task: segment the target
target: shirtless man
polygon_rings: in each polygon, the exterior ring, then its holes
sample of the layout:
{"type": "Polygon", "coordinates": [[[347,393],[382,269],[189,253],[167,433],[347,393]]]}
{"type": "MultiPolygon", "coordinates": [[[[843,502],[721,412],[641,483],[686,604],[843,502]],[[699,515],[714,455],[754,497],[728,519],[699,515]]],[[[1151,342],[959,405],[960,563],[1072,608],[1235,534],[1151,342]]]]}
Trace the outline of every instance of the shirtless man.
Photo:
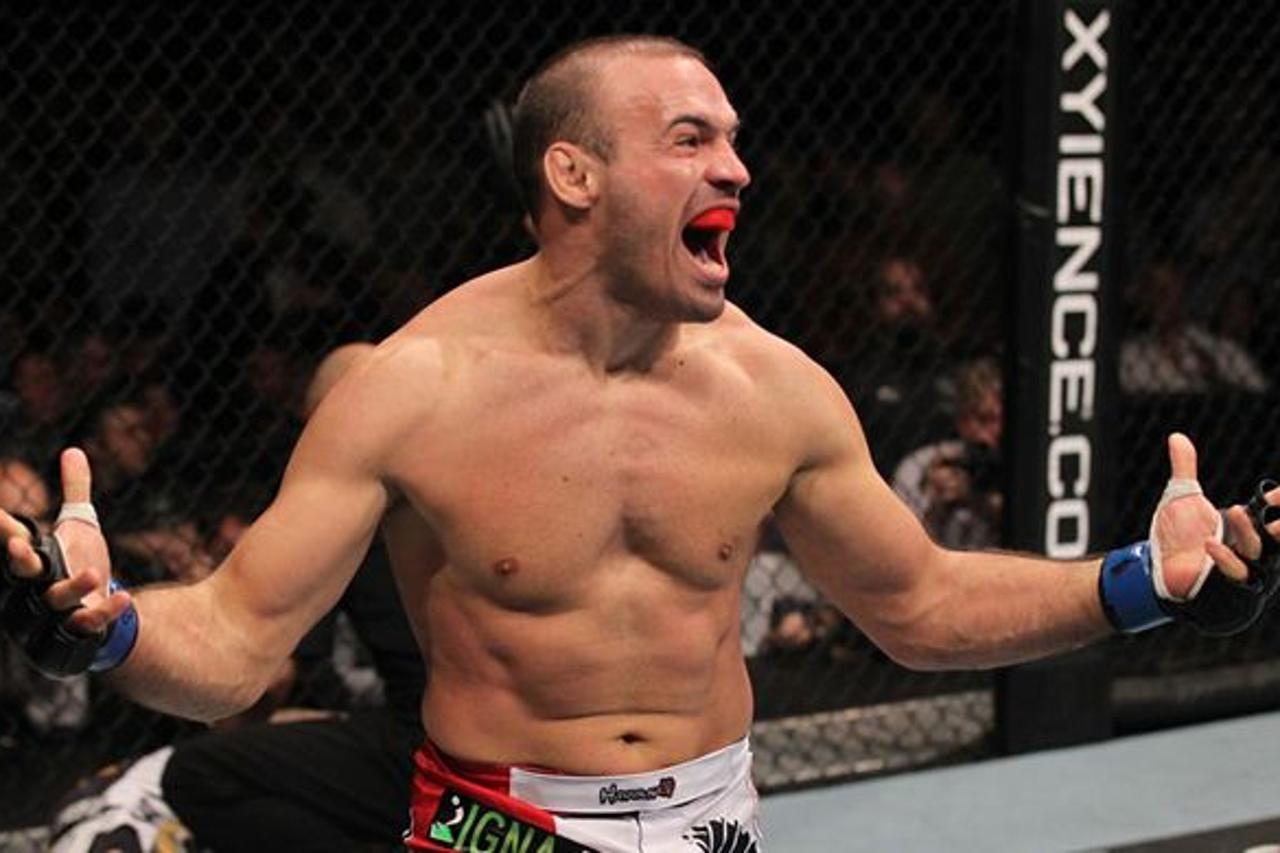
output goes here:
{"type": "MultiPolygon", "coordinates": [[[[1175,484],[1157,514],[1158,555],[1137,547],[1075,562],[940,549],[877,474],[854,412],[836,383],[800,351],[756,326],[726,300],[726,243],[750,175],[734,148],[739,119],[701,55],[676,41],[640,37],[586,42],[550,62],[527,84],[515,111],[515,160],[541,249],[532,258],[468,282],[428,308],[385,342],[325,399],[299,442],[277,499],[211,577],[193,585],[141,591],[131,600],[141,626],[130,654],[126,630],[113,626],[100,664],[118,689],[155,709],[216,720],[250,705],[308,626],[335,603],[381,524],[406,608],[432,672],[421,710],[430,741],[418,752],[409,846],[416,849],[618,850],[755,850],[758,837],[746,739],[753,700],[739,641],[739,590],[763,520],[772,513],[806,575],[892,657],[913,668],[993,667],[1067,650],[1121,629],[1136,630],[1178,614],[1206,624],[1203,601],[1229,611],[1237,628],[1260,611],[1274,559],[1255,560],[1263,545],[1244,507],[1228,510],[1228,547],[1220,541],[1221,517],[1195,486],[1195,450],[1182,435],[1168,442],[1175,484]]],[[[62,622],[82,634],[102,630],[132,606],[127,592],[104,593],[106,556],[88,513],[89,475],[83,456],[73,449],[63,459],[64,498],[73,508],[57,532],[73,575],[42,593],[62,622]]],[[[14,574],[29,579],[41,568],[21,525],[2,517],[14,574]]]]}

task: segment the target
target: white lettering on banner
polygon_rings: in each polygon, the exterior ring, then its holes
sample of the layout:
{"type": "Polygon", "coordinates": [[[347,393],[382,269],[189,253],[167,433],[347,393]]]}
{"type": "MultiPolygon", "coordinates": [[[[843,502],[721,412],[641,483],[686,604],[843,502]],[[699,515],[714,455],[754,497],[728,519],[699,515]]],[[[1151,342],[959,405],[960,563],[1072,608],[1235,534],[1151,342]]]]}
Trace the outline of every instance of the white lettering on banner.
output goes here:
{"type": "Polygon", "coordinates": [[[1059,248],[1073,247],[1073,251],[1055,273],[1054,280],[1055,291],[1096,290],[1098,283],[1098,276],[1096,272],[1086,268],[1101,247],[1102,235],[1101,228],[1094,226],[1084,227],[1058,227],[1055,242],[1059,248]]]}
{"type": "Polygon", "coordinates": [[[1087,358],[1093,354],[1097,341],[1097,301],[1094,294],[1066,294],[1055,299],[1052,309],[1051,328],[1051,345],[1054,356],[1060,359],[1065,359],[1072,355],[1072,343],[1067,337],[1067,322],[1070,317],[1079,316],[1083,322],[1083,330],[1073,354],[1087,358]]]}
{"type": "Polygon", "coordinates": [[[1052,558],[1063,559],[1079,557],[1087,552],[1089,535],[1089,507],[1085,500],[1077,498],[1066,498],[1052,501],[1046,515],[1046,525],[1047,555],[1052,558]]]}
{"type": "Polygon", "coordinates": [[[1102,218],[1102,206],[1103,168],[1101,158],[1066,158],[1060,161],[1058,172],[1058,222],[1069,221],[1071,212],[1083,212],[1087,210],[1090,222],[1100,222],[1102,218]]]}
{"type": "Polygon", "coordinates": [[[1050,443],[1048,457],[1048,491],[1052,497],[1057,498],[1087,494],[1091,468],[1091,446],[1086,437],[1081,435],[1057,437],[1050,443]],[[1069,492],[1067,483],[1063,479],[1063,462],[1074,457],[1078,471],[1076,477],[1071,483],[1069,492]]]}
{"type": "Polygon", "coordinates": [[[1062,71],[1070,71],[1086,53],[1092,61],[1094,66],[1102,70],[1107,68],[1108,56],[1101,44],[1101,38],[1109,26],[1110,20],[1109,10],[1103,10],[1087,28],[1073,9],[1067,9],[1064,18],[1065,27],[1073,40],[1062,56],[1062,71]]]}
{"type": "Polygon", "coordinates": [[[1050,367],[1049,434],[1055,436],[1061,433],[1064,413],[1076,415],[1075,420],[1092,421],[1095,383],[1095,362],[1091,359],[1052,360],[1050,367]]]}
{"type": "Polygon", "coordinates": [[[1059,62],[1064,82],[1058,101],[1055,246],[1061,256],[1053,276],[1054,297],[1050,320],[1047,433],[1050,438],[1046,460],[1045,553],[1054,558],[1082,557],[1089,549],[1089,503],[1094,457],[1089,429],[1094,418],[1098,368],[1097,353],[1100,317],[1098,293],[1101,284],[1100,255],[1103,241],[1106,131],[1107,50],[1103,39],[1110,26],[1110,11],[1100,10],[1089,22],[1082,19],[1076,8],[1066,8],[1062,21],[1066,42],[1059,62]]]}

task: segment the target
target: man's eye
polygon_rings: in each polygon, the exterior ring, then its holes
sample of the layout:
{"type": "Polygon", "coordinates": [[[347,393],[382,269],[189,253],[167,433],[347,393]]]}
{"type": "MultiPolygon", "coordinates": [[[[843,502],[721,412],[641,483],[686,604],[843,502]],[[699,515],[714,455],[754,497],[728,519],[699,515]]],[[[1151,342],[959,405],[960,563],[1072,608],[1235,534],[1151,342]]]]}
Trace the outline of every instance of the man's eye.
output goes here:
{"type": "Polygon", "coordinates": [[[697,147],[699,140],[697,136],[689,135],[685,136],[677,137],[676,143],[678,146],[689,147],[697,147]]]}

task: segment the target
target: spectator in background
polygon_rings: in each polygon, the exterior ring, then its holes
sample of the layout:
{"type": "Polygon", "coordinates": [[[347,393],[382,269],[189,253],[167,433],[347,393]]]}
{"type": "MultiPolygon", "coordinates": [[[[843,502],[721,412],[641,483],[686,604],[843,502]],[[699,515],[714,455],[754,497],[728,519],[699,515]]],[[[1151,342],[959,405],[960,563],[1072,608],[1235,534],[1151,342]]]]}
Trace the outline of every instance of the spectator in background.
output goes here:
{"type": "Polygon", "coordinates": [[[183,514],[174,498],[174,471],[155,468],[156,440],[148,428],[148,412],[138,393],[113,392],[91,407],[77,430],[78,441],[94,463],[95,503],[104,524],[114,525],[111,546],[129,556],[120,562],[135,572],[134,583],[171,579],[193,581],[208,574],[215,563],[202,546],[195,519],[183,514]]]}
{"type": "MultiPolygon", "coordinates": [[[[1210,331],[1221,338],[1239,343],[1259,365],[1271,362],[1277,351],[1277,342],[1273,333],[1274,326],[1268,322],[1269,315],[1276,310],[1267,299],[1262,277],[1257,273],[1241,271],[1221,279],[1223,285],[1216,294],[1211,313],[1210,331]]],[[[1269,382],[1275,378],[1273,374],[1268,374],[1269,382]]]]}
{"type": "Polygon", "coordinates": [[[898,99],[896,122],[903,132],[900,145],[896,148],[892,171],[881,169],[885,198],[895,198],[894,226],[903,245],[913,246],[913,253],[929,272],[934,305],[948,320],[936,329],[946,346],[964,352],[972,341],[988,341],[1000,337],[1001,265],[991,261],[998,254],[1000,229],[991,225],[1005,221],[1007,192],[991,155],[974,147],[984,115],[963,112],[948,92],[922,85],[898,99]]]}
{"type": "Polygon", "coordinates": [[[91,399],[114,383],[121,360],[119,356],[120,342],[115,341],[104,326],[90,320],[80,324],[73,334],[71,345],[71,360],[69,380],[73,399],[83,401],[91,399]]]}
{"type": "Polygon", "coordinates": [[[1204,393],[1213,390],[1233,390],[1263,394],[1269,387],[1268,380],[1254,360],[1239,342],[1217,334],[1195,320],[1188,304],[1188,285],[1186,268],[1172,258],[1153,259],[1140,270],[1133,283],[1132,296],[1136,325],[1141,331],[1123,338],[1120,354],[1120,384],[1125,392],[1137,394],[1204,393]]]}
{"type": "Polygon", "coordinates": [[[1000,537],[1000,515],[1002,499],[998,483],[992,481],[995,472],[989,468],[994,461],[981,445],[964,445],[960,447],[940,447],[924,473],[922,490],[925,503],[924,513],[921,517],[925,527],[935,540],[951,548],[974,550],[998,545],[1000,537]]]}
{"type": "Polygon", "coordinates": [[[167,381],[165,372],[153,369],[141,377],[137,397],[144,414],[145,429],[157,449],[157,456],[163,454],[175,443],[179,442],[181,438],[182,413],[180,404],[167,381]]]}
{"type": "MultiPolygon", "coordinates": [[[[1276,255],[1275,234],[1280,231],[1280,213],[1273,201],[1280,192],[1280,161],[1265,147],[1241,152],[1239,136],[1233,135],[1229,146],[1216,156],[1228,171],[1224,179],[1206,184],[1190,216],[1183,218],[1184,228],[1178,245],[1189,246],[1193,265],[1187,267],[1203,273],[1187,283],[1187,301],[1190,314],[1203,316],[1228,284],[1243,276],[1252,276],[1273,268],[1276,255]]],[[[1256,312],[1265,302],[1254,306],[1256,312]]],[[[1233,101],[1233,110],[1240,106],[1233,101]]]]}
{"type": "Polygon", "coordinates": [[[773,601],[769,615],[769,629],[758,652],[761,657],[793,655],[810,652],[818,648],[826,648],[829,652],[835,640],[843,641],[856,631],[847,618],[833,605],[821,600],[815,601],[792,597],[779,597],[773,601]]]}
{"type": "Polygon", "coordinates": [[[741,625],[743,652],[746,657],[786,657],[812,650],[817,646],[831,647],[833,643],[846,639],[853,630],[851,624],[839,610],[825,600],[820,592],[805,579],[789,554],[776,526],[770,521],[764,525],[758,550],[748,566],[743,588],[741,625]]]}
{"type": "Polygon", "coordinates": [[[99,503],[99,512],[110,516],[114,515],[110,496],[121,493],[144,474],[150,465],[154,442],[146,426],[146,411],[135,398],[122,393],[117,396],[108,395],[88,411],[79,438],[94,467],[95,489],[95,503],[99,503]]]}
{"type": "Polygon", "coordinates": [[[924,437],[935,435],[947,427],[941,407],[937,376],[945,359],[937,331],[938,317],[925,271],[913,255],[892,253],[880,257],[875,263],[863,297],[869,303],[865,311],[850,311],[846,306],[842,312],[859,326],[844,330],[852,348],[841,362],[828,365],[857,407],[880,470],[891,471],[904,454],[924,437]]]}
{"type": "Polygon", "coordinates": [[[198,360],[182,360],[170,383],[151,382],[143,386],[141,394],[154,418],[166,423],[180,412],[183,420],[169,440],[160,447],[157,462],[173,479],[205,488],[200,500],[191,502],[209,510],[201,522],[215,527],[229,508],[264,503],[274,494],[304,420],[306,384],[318,361],[335,345],[362,338],[362,326],[345,313],[297,308],[245,331],[240,351],[222,363],[216,375],[208,374],[198,360]],[[209,471],[221,472],[214,482],[209,481],[209,471]]]}
{"type": "Polygon", "coordinates": [[[31,518],[43,525],[52,521],[51,514],[53,506],[51,492],[36,467],[20,456],[13,453],[0,452],[0,509],[31,518]]]}
{"type": "Polygon", "coordinates": [[[1000,447],[1003,425],[1003,396],[1002,375],[998,362],[992,358],[981,358],[964,364],[957,370],[954,384],[955,404],[952,436],[922,446],[907,455],[895,469],[892,484],[895,491],[921,520],[934,539],[947,547],[973,549],[998,545],[1002,510],[1000,447]]]}
{"type": "Polygon", "coordinates": [[[30,458],[43,460],[52,459],[65,443],[72,419],[71,395],[64,378],[63,363],[57,355],[51,337],[46,333],[38,333],[29,337],[28,346],[15,357],[10,370],[10,385],[12,390],[7,403],[0,412],[0,430],[8,442],[16,445],[30,458]]]}
{"type": "Polygon", "coordinates": [[[233,403],[226,411],[218,450],[213,458],[238,472],[242,486],[257,494],[273,494],[304,422],[307,383],[325,351],[358,335],[349,331],[350,325],[341,314],[308,310],[295,310],[285,313],[261,331],[261,335],[245,352],[239,376],[230,386],[233,403]]]}

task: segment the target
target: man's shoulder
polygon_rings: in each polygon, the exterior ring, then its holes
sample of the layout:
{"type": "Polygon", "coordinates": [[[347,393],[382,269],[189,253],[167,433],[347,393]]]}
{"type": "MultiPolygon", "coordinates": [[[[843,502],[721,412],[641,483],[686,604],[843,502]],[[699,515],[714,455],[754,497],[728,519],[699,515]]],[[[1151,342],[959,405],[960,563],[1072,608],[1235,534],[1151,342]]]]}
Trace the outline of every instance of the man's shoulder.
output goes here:
{"type": "Polygon", "coordinates": [[[738,384],[721,385],[740,393],[739,408],[751,400],[764,422],[774,424],[795,444],[797,459],[803,461],[828,454],[834,436],[838,444],[856,423],[848,398],[832,377],[815,361],[794,344],[756,324],[736,307],[730,305],[713,329],[716,350],[731,374],[739,380],[738,384]]]}
{"type": "Polygon", "coordinates": [[[459,285],[423,308],[388,339],[388,343],[394,343],[397,354],[403,357],[429,357],[451,347],[462,347],[501,335],[513,308],[513,295],[518,289],[513,282],[513,268],[504,268],[468,281],[459,285]]]}
{"type": "Polygon", "coordinates": [[[766,386],[795,387],[795,383],[819,383],[825,374],[822,368],[796,345],[762,327],[736,306],[730,303],[723,314],[713,325],[716,344],[719,350],[754,380],[766,386]]]}
{"type": "Polygon", "coordinates": [[[412,425],[420,422],[439,398],[447,360],[442,343],[432,336],[412,333],[402,328],[375,347],[358,352],[347,370],[331,381],[331,389],[317,400],[314,416],[308,420],[307,432],[320,432],[347,439],[359,436],[375,443],[397,440],[412,425]]]}
{"type": "Polygon", "coordinates": [[[436,409],[449,400],[467,396],[477,377],[476,369],[493,353],[518,350],[520,336],[514,316],[512,291],[509,283],[491,274],[465,283],[426,307],[376,347],[363,364],[363,380],[386,390],[389,399],[402,409],[426,406],[436,409]]]}

